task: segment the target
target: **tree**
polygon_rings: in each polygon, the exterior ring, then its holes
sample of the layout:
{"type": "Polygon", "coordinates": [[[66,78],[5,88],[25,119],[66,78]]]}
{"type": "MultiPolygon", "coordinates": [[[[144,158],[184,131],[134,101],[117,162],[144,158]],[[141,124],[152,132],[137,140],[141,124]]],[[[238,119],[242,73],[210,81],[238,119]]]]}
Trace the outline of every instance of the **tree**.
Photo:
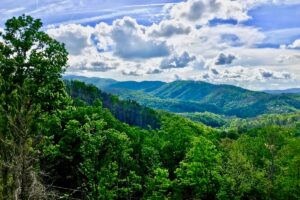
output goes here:
{"type": "Polygon", "coordinates": [[[220,166],[221,159],[221,155],[218,151],[215,145],[210,141],[202,136],[201,136],[194,139],[192,148],[188,152],[185,159],[180,163],[180,167],[176,169],[176,178],[175,182],[181,192],[181,198],[184,199],[194,198],[205,199],[215,199],[215,195],[218,190],[220,179],[220,174],[221,164],[220,166]]]}
{"type": "Polygon", "coordinates": [[[162,161],[163,167],[169,170],[171,180],[174,180],[175,176],[174,171],[178,168],[179,164],[184,158],[194,136],[204,134],[208,131],[202,126],[182,117],[175,115],[167,115],[162,117],[162,124],[161,128],[158,132],[159,137],[161,138],[160,147],[160,153],[162,161]]]}
{"type": "Polygon", "coordinates": [[[276,198],[279,199],[300,199],[300,157],[299,153],[300,149],[300,138],[291,138],[287,145],[282,148],[279,152],[279,157],[277,163],[280,166],[279,173],[276,178],[275,182],[276,184],[275,188],[276,194],[276,198]]]}
{"type": "Polygon", "coordinates": [[[241,147],[238,142],[234,141],[234,142],[224,149],[225,151],[223,158],[224,159],[223,163],[224,163],[222,170],[222,177],[221,188],[218,194],[218,199],[237,199],[235,200],[244,199],[255,199],[266,195],[265,187],[267,189],[267,182],[265,178],[265,174],[264,170],[260,170],[256,168],[253,164],[247,157],[247,155],[243,154],[241,150],[241,147]]]}
{"type": "Polygon", "coordinates": [[[90,106],[82,106],[76,107],[70,106],[66,109],[56,114],[49,116],[43,126],[48,139],[43,146],[43,150],[42,167],[49,172],[50,177],[48,183],[53,183],[53,188],[58,188],[59,195],[65,194],[72,198],[87,199],[126,199],[135,198],[137,194],[141,191],[141,178],[136,172],[135,162],[132,157],[132,153],[131,142],[126,133],[113,129],[110,120],[109,111],[102,108],[100,103],[97,100],[96,105],[90,106]]]}
{"type": "Polygon", "coordinates": [[[38,122],[43,114],[55,112],[58,108],[63,108],[69,101],[66,94],[63,83],[60,78],[67,66],[67,52],[64,45],[52,39],[45,33],[40,31],[42,24],[40,20],[36,20],[29,16],[23,15],[17,18],[15,17],[6,21],[4,33],[0,33],[0,114],[2,123],[0,128],[1,146],[0,144],[1,160],[1,177],[3,184],[3,191],[2,195],[3,199],[9,199],[13,196],[18,199],[42,199],[37,193],[41,194],[45,192],[41,184],[40,191],[36,191],[37,186],[35,185],[38,181],[36,170],[38,168],[37,153],[35,149],[43,134],[39,131],[38,122]]]}
{"type": "Polygon", "coordinates": [[[168,170],[160,168],[156,168],[158,169],[155,169],[152,176],[147,177],[146,182],[146,189],[144,198],[146,199],[153,200],[159,199],[164,200],[170,199],[170,189],[172,185],[172,183],[169,179],[169,175],[168,170]]]}

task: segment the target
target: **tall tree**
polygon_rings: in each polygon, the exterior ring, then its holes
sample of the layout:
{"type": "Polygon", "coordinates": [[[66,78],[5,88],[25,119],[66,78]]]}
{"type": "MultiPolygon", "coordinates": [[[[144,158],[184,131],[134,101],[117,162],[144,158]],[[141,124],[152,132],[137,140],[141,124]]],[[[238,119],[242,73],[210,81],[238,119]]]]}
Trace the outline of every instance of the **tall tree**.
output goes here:
{"type": "Polygon", "coordinates": [[[36,152],[33,148],[39,143],[41,134],[38,127],[38,122],[44,113],[51,113],[67,104],[68,100],[63,83],[60,79],[62,74],[67,66],[67,52],[64,45],[52,39],[45,33],[41,31],[42,24],[40,20],[36,20],[29,16],[22,15],[8,20],[5,24],[5,30],[0,35],[0,113],[1,123],[0,132],[1,142],[0,147],[1,163],[1,177],[3,184],[3,188],[2,199],[11,199],[13,195],[15,199],[41,199],[44,192],[44,190],[41,184],[37,187],[38,180],[36,170],[37,166],[36,152]]]}

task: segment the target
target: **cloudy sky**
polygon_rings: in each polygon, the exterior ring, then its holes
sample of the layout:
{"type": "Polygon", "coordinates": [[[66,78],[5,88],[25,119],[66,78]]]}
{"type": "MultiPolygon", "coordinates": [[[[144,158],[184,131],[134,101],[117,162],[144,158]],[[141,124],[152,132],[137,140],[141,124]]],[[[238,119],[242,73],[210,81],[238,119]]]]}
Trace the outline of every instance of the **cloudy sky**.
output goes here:
{"type": "Polygon", "coordinates": [[[183,80],[200,80],[215,83],[221,83],[232,84],[255,90],[268,89],[282,89],[300,86],[300,0],[162,0],[75,0],[0,0],[0,28],[4,26],[6,19],[25,13],[37,18],[41,18],[44,23],[44,30],[53,37],[60,41],[65,43],[69,53],[69,68],[66,74],[111,78],[119,80],[160,80],[164,81],[183,80]]]}

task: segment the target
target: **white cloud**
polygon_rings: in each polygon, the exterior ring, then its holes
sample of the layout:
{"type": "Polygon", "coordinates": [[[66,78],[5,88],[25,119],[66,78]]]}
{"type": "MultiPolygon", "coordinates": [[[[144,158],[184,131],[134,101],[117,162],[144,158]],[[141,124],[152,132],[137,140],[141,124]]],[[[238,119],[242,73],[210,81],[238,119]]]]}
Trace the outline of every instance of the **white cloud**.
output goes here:
{"type": "Polygon", "coordinates": [[[300,49],[300,39],[296,39],[298,40],[295,40],[292,44],[288,45],[288,48],[295,49],[300,49]]]}
{"type": "Polygon", "coordinates": [[[114,21],[112,26],[111,37],[115,44],[114,51],[115,55],[119,56],[126,59],[143,58],[141,59],[156,57],[160,57],[169,55],[170,50],[165,41],[154,40],[147,37],[146,32],[146,27],[139,25],[134,19],[127,17],[114,21]]]}
{"type": "Polygon", "coordinates": [[[80,55],[85,48],[93,46],[92,45],[91,36],[93,32],[93,28],[91,27],[84,27],[80,25],[72,24],[68,24],[70,25],[62,25],[56,28],[54,28],[47,30],[47,33],[52,37],[61,42],[65,43],[67,49],[71,55],[80,55]]]}
{"type": "Polygon", "coordinates": [[[168,38],[174,35],[176,35],[189,34],[191,31],[191,27],[184,24],[184,23],[174,20],[164,20],[157,24],[159,25],[155,24],[150,27],[149,34],[150,36],[159,37],[166,37],[168,38]]]}
{"type": "Polygon", "coordinates": [[[243,4],[236,1],[222,0],[213,0],[209,1],[205,0],[187,0],[189,1],[179,3],[171,6],[167,6],[165,9],[170,13],[170,17],[174,19],[181,20],[198,24],[207,24],[211,20],[215,18],[224,19],[234,19],[238,21],[243,21],[249,19],[249,16],[247,15],[247,11],[243,6],[243,4]]]}
{"type": "Polygon", "coordinates": [[[121,62],[121,61],[111,55],[111,53],[100,53],[98,49],[104,50],[108,50],[109,46],[112,42],[110,41],[108,36],[110,31],[110,26],[102,23],[95,26],[97,27],[84,26],[77,24],[59,25],[61,26],[48,29],[47,33],[54,38],[59,41],[65,43],[67,49],[69,53],[69,62],[68,60],[70,66],[69,71],[85,71],[104,72],[114,70],[118,68],[121,62]]]}
{"type": "MultiPolygon", "coordinates": [[[[237,24],[210,25],[209,21],[216,18],[223,19],[234,19],[240,22],[249,18],[247,13],[249,9],[263,3],[270,3],[272,0],[215,0],[211,1],[201,0],[188,0],[188,1],[168,6],[166,17],[158,23],[147,26],[139,24],[136,20],[130,17],[114,20],[111,25],[106,23],[98,23],[93,27],[71,24],[48,29],[48,33],[60,41],[65,42],[70,54],[69,59],[70,71],[79,72],[90,75],[97,74],[102,77],[109,77],[121,80],[156,80],[171,81],[178,78],[186,80],[192,79],[209,81],[215,83],[225,83],[239,85],[244,87],[261,88],[266,81],[271,84],[290,84],[296,78],[300,79],[299,59],[296,49],[299,45],[298,40],[283,49],[257,48],[257,45],[278,38],[281,34],[268,32],[267,35],[258,28],[237,24]],[[228,65],[225,69],[222,65],[228,65]]],[[[287,33],[295,35],[296,29],[287,33]]],[[[278,0],[272,3],[280,3],[278,0]]]]}
{"type": "Polygon", "coordinates": [[[97,47],[105,51],[109,51],[110,50],[112,45],[113,45],[113,41],[111,37],[112,26],[109,25],[105,23],[101,22],[102,23],[97,24],[94,29],[94,33],[93,33],[97,42],[97,47]]]}
{"type": "Polygon", "coordinates": [[[191,62],[197,59],[196,58],[195,56],[190,56],[188,52],[186,52],[186,51],[179,55],[176,54],[171,56],[171,57],[163,59],[160,65],[161,70],[162,69],[179,68],[183,68],[188,66],[190,62],[191,62]]]}
{"type": "Polygon", "coordinates": [[[72,71],[86,70],[87,71],[107,72],[108,71],[115,70],[121,66],[122,61],[115,58],[109,53],[103,54],[99,54],[95,49],[89,48],[88,49],[84,49],[86,50],[80,56],[72,55],[69,56],[69,63],[70,67],[69,70],[72,71]]]}
{"type": "Polygon", "coordinates": [[[191,33],[187,35],[179,35],[166,39],[168,45],[173,46],[175,50],[180,52],[187,51],[190,53],[198,56],[201,55],[206,58],[215,58],[221,52],[225,53],[234,48],[254,48],[258,44],[264,39],[264,34],[255,28],[243,26],[225,25],[219,25],[213,27],[209,26],[205,26],[199,29],[192,29],[191,33]]]}

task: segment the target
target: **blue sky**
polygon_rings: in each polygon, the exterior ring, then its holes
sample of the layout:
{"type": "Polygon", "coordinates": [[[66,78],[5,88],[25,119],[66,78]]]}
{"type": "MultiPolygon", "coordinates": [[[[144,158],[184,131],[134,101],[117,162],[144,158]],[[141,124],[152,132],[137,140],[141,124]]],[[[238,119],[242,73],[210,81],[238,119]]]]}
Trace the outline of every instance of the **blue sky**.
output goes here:
{"type": "Polygon", "coordinates": [[[0,27],[4,28],[4,23],[8,18],[25,13],[37,18],[41,18],[44,23],[43,29],[54,38],[65,43],[70,53],[68,74],[113,78],[120,80],[155,80],[172,81],[177,79],[190,80],[200,80],[215,83],[221,83],[232,84],[256,90],[265,89],[281,89],[300,86],[300,0],[189,0],[185,1],[175,0],[150,0],[146,1],[136,0],[83,0],[79,1],[69,0],[0,0],[0,27]]]}

